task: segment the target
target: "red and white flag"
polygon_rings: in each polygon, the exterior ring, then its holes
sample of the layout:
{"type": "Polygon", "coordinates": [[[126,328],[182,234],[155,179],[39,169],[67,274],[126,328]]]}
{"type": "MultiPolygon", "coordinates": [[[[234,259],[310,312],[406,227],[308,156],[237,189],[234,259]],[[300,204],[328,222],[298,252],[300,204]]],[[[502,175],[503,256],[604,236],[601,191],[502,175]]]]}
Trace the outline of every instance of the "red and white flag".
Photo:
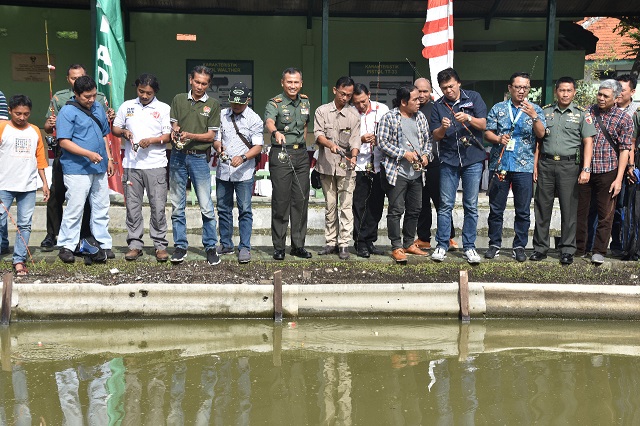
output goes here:
{"type": "Polygon", "coordinates": [[[432,85],[437,85],[437,73],[449,67],[453,67],[453,0],[428,0],[426,21],[423,27],[423,32],[422,43],[424,47],[422,51],[422,55],[429,60],[429,65],[432,85]]]}

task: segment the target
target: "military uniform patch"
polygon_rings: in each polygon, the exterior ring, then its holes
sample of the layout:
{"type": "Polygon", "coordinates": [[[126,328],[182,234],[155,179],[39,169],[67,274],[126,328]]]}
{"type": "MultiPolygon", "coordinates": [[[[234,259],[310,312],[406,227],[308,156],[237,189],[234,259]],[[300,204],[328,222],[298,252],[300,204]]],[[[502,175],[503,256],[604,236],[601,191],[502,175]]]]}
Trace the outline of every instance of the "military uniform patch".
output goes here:
{"type": "Polygon", "coordinates": [[[586,118],[585,116],[585,122],[588,124],[593,124],[593,120],[591,116],[587,116],[586,118]]]}

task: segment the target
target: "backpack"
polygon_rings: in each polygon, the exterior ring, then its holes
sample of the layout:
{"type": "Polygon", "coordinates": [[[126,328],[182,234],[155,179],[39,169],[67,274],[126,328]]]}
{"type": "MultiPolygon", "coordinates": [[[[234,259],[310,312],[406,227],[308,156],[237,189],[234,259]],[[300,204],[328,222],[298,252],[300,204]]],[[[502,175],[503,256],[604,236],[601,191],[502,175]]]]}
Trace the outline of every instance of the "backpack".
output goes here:
{"type": "Polygon", "coordinates": [[[97,241],[92,235],[88,237],[84,238],[79,243],[77,252],[83,256],[85,265],[90,265],[95,262],[99,263],[103,263],[107,261],[107,256],[106,251],[102,249],[97,241]]]}

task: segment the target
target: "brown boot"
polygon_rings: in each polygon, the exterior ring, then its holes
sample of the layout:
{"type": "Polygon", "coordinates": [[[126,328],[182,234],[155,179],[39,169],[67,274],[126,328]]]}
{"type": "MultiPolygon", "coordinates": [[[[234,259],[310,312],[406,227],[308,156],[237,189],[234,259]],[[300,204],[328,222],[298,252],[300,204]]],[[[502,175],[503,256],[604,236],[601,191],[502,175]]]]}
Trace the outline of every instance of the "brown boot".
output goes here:
{"type": "Polygon", "coordinates": [[[414,242],[414,243],[418,248],[423,249],[431,249],[431,245],[429,241],[423,241],[420,239],[416,239],[414,242]]]}
{"type": "Polygon", "coordinates": [[[419,248],[416,244],[413,244],[407,248],[404,249],[405,253],[406,253],[418,256],[427,256],[427,253],[419,248]]]}
{"type": "Polygon", "coordinates": [[[130,249],[125,255],[125,259],[129,261],[135,260],[141,256],[143,255],[143,253],[141,249],[130,249]]]}
{"type": "Polygon", "coordinates": [[[400,248],[393,250],[391,255],[392,257],[396,262],[396,263],[403,264],[407,263],[407,257],[406,257],[404,249],[400,248]]]}
{"type": "Polygon", "coordinates": [[[169,259],[169,255],[167,251],[163,249],[161,250],[156,250],[156,252],[155,256],[157,261],[160,262],[165,262],[169,259]]]}

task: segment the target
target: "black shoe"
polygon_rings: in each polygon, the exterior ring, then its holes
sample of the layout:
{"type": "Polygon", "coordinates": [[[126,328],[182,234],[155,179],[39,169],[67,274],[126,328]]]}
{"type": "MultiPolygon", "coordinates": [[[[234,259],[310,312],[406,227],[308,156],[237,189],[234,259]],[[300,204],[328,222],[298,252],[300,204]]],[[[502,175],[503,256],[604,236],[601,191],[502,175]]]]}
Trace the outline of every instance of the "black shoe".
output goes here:
{"type": "Polygon", "coordinates": [[[563,265],[569,265],[573,263],[574,257],[574,256],[568,253],[563,253],[561,256],[560,263],[563,265]]]}
{"type": "Polygon", "coordinates": [[[519,262],[525,262],[526,260],[526,256],[525,249],[521,247],[518,247],[513,249],[512,257],[518,261],[519,262]]]}
{"type": "Polygon", "coordinates": [[[105,251],[107,258],[108,259],[115,259],[115,255],[112,250],[113,249],[107,249],[103,250],[105,251]]]}
{"type": "Polygon", "coordinates": [[[493,259],[500,256],[500,248],[496,246],[490,246],[486,252],[485,253],[484,257],[488,259],[493,259]]]}
{"type": "Polygon", "coordinates": [[[74,253],[70,250],[65,248],[61,248],[58,255],[59,259],[65,263],[73,263],[75,262],[75,258],[74,253]]]}
{"type": "Polygon", "coordinates": [[[207,262],[211,265],[213,266],[219,264],[221,261],[220,257],[218,256],[216,248],[215,247],[206,251],[207,255],[207,262]]]}
{"type": "Polygon", "coordinates": [[[0,255],[4,255],[9,253],[10,252],[8,247],[4,248],[0,248],[0,255]]]}
{"type": "Polygon", "coordinates": [[[307,251],[304,247],[299,247],[301,248],[292,248],[290,252],[291,255],[294,256],[301,258],[308,259],[312,257],[312,254],[307,251]]]}
{"type": "Polygon", "coordinates": [[[382,250],[376,247],[375,247],[373,243],[371,243],[367,245],[367,250],[370,254],[377,255],[383,255],[387,254],[382,250]]]}
{"type": "Polygon", "coordinates": [[[547,256],[547,255],[537,251],[533,251],[535,252],[529,257],[529,260],[534,261],[540,261],[546,258],[547,256]]]}
{"type": "Polygon", "coordinates": [[[318,252],[318,255],[323,256],[323,255],[336,254],[338,253],[338,247],[336,246],[330,246],[328,245],[318,252]]]}
{"type": "Polygon", "coordinates": [[[285,259],[285,250],[274,249],[276,250],[274,250],[273,259],[280,261],[285,259]]]}
{"type": "Polygon", "coordinates": [[[47,234],[43,241],[42,241],[40,245],[43,251],[48,252],[53,251],[54,248],[56,244],[55,238],[52,234],[47,234]]]}
{"type": "Polygon", "coordinates": [[[369,258],[370,256],[370,255],[369,251],[365,248],[361,246],[356,251],[356,255],[359,257],[365,258],[369,258]]]}
{"type": "Polygon", "coordinates": [[[187,255],[187,250],[183,248],[179,247],[176,247],[171,257],[170,261],[175,264],[177,264],[183,262],[187,255]]]}
{"type": "MultiPolygon", "coordinates": [[[[348,247],[340,247],[339,250],[339,255],[338,255],[341,260],[345,260],[349,259],[350,255],[349,250],[348,252],[348,247]]],[[[365,256],[368,257],[370,256],[365,256]]]]}

